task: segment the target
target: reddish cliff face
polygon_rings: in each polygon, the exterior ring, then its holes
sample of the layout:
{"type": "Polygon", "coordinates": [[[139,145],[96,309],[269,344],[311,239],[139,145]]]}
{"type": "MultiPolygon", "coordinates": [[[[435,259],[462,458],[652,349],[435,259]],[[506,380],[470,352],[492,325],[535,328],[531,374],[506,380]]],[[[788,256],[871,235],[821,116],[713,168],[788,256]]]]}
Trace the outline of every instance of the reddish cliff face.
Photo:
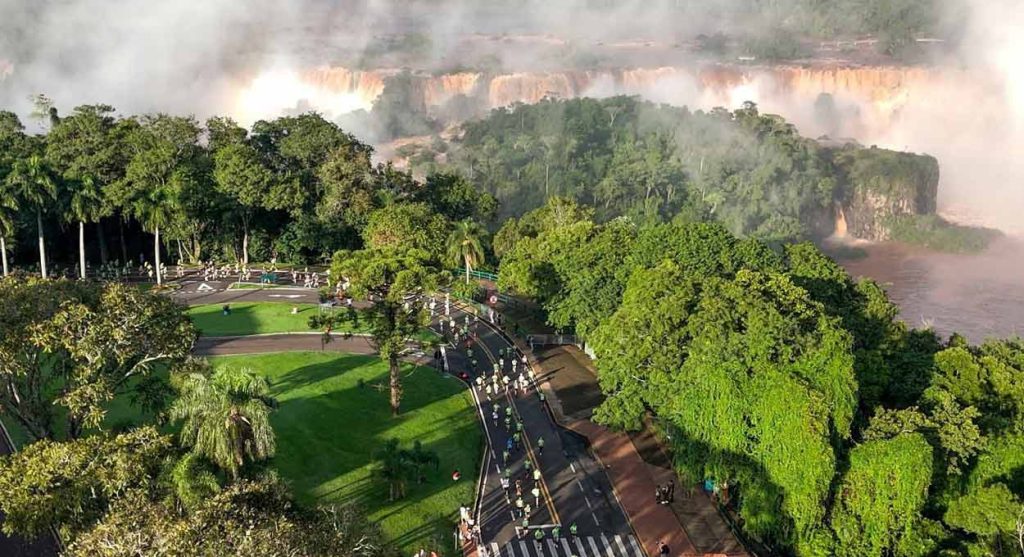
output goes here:
{"type": "MultiPolygon", "coordinates": [[[[416,75],[427,107],[438,107],[460,95],[479,99],[490,108],[505,106],[518,102],[533,103],[546,97],[569,98],[581,96],[640,95],[653,100],[702,108],[718,106],[735,107],[747,100],[758,102],[767,110],[781,113],[812,133],[863,135],[866,127],[884,126],[912,96],[923,93],[951,77],[936,70],[918,67],[748,66],[706,65],[704,66],[641,68],[610,70],[543,72],[521,72],[506,74],[463,72],[441,75],[416,75]],[[851,127],[835,130],[818,130],[810,119],[815,102],[822,93],[831,94],[838,110],[858,121],[851,127]]],[[[397,70],[355,71],[339,67],[322,67],[299,72],[300,91],[314,91],[321,99],[345,98],[345,106],[315,106],[328,113],[340,113],[353,106],[369,107],[384,89],[385,80],[397,70]]]]}

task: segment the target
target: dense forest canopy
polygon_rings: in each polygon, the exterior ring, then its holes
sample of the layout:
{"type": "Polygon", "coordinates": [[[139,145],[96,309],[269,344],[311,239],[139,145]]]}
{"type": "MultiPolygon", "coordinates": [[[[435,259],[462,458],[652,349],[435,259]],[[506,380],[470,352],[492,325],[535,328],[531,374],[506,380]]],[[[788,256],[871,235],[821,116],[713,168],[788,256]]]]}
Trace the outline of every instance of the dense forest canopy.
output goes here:
{"type": "Polygon", "coordinates": [[[896,319],[897,309],[871,280],[853,281],[838,265],[809,243],[790,244],[779,250],[753,238],[738,239],[719,223],[636,224],[625,218],[596,224],[593,209],[556,196],[544,206],[508,223],[494,239],[496,251],[502,252],[499,286],[535,298],[553,326],[582,335],[596,355],[597,375],[606,398],[594,418],[610,426],[636,430],[652,415],[674,452],[676,470],[689,482],[711,481],[722,499],[738,512],[744,534],[781,554],[865,556],[1016,555],[1024,491],[1020,483],[1024,348],[1018,338],[972,346],[956,335],[944,342],[931,331],[911,329],[896,319]]]}
{"type": "MultiPolygon", "coordinates": [[[[549,100],[492,111],[488,117],[462,125],[461,135],[445,148],[444,158],[499,202],[498,221],[525,213],[555,195],[566,196],[595,207],[598,221],[625,215],[638,222],[712,220],[723,222],[732,233],[775,241],[825,237],[834,231],[836,210],[860,198],[884,199],[908,215],[934,213],[939,171],[935,158],[830,141],[824,143],[800,136],[796,128],[778,116],[760,113],[754,103],[732,112],[722,109],[705,112],[654,104],[626,96],[606,99],[549,100]]],[[[436,147],[429,145],[410,159],[422,170],[438,168],[436,147]]]]}

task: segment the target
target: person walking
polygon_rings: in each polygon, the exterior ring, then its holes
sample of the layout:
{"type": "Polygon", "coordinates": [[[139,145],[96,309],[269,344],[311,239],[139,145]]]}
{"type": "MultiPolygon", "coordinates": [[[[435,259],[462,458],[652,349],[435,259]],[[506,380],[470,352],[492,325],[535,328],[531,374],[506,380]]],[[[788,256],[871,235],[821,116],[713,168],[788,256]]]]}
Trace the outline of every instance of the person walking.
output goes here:
{"type": "Polygon", "coordinates": [[[510,483],[508,478],[503,476],[500,480],[501,485],[503,490],[506,494],[509,492],[510,487],[510,483]]]}
{"type": "MultiPolygon", "coordinates": [[[[514,442],[512,437],[507,438],[506,446],[506,450],[507,452],[511,452],[513,450],[514,442]]],[[[508,428],[507,424],[506,426],[506,430],[508,428]]]]}
{"type": "Polygon", "coordinates": [[[513,439],[515,448],[518,449],[521,441],[521,435],[517,430],[513,435],[512,439],[513,439]]]}
{"type": "Polygon", "coordinates": [[[524,508],[525,516],[532,516],[532,512],[533,508],[529,503],[525,503],[524,508]]]}
{"type": "Polygon", "coordinates": [[[557,543],[560,537],[560,535],[561,531],[560,526],[556,525],[552,530],[552,536],[553,540],[557,543]]]}
{"type": "Polygon", "coordinates": [[[504,422],[506,431],[510,431],[512,426],[512,420],[510,416],[506,416],[504,422]]]}
{"type": "Polygon", "coordinates": [[[662,500],[662,487],[660,484],[656,486],[655,499],[655,500],[657,504],[661,504],[662,500]]]}
{"type": "Polygon", "coordinates": [[[524,516],[524,501],[522,497],[517,497],[515,504],[518,516],[524,516]]]}
{"type": "Polygon", "coordinates": [[[662,541],[658,542],[659,549],[659,553],[660,557],[668,557],[670,551],[669,546],[662,541]]]}
{"type": "Polygon", "coordinates": [[[495,410],[492,410],[492,421],[494,426],[497,427],[498,425],[498,421],[499,415],[498,417],[498,412],[495,408],[495,410]]]}
{"type": "Polygon", "coordinates": [[[533,478],[535,482],[539,481],[541,477],[541,473],[539,469],[535,469],[533,472],[533,478]]]}
{"type": "Polygon", "coordinates": [[[524,538],[528,534],[529,524],[529,517],[523,516],[521,523],[521,527],[519,530],[519,537],[524,538]]]}
{"type": "Polygon", "coordinates": [[[542,436],[540,437],[539,437],[537,442],[538,450],[538,454],[543,456],[543,452],[545,444],[543,436],[542,436]]]}
{"type": "Polygon", "coordinates": [[[673,478],[669,483],[667,489],[667,495],[666,493],[668,503],[674,503],[674,495],[675,483],[673,478]]]}
{"type": "Polygon", "coordinates": [[[503,463],[507,466],[509,458],[510,458],[510,451],[508,450],[504,450],[502,454],[503,459],[503,463]]]}
{"type": "Polygon", "coordinates": [[[534,537],[538,551],[542,551],[542,545],[544,537],[544,532],[542,528],[537,528],[534,532],[534,537]]]}
{"type": "Polygon", "coordinates": [[[536,482],[534,487],[531,491],[531,495],[533,495],[535,499],[535,503],[539,508],[540,501],[539,501],[541,493],[537,483],[536,485],[536,482]]]}
{"type": "Polygon", "coordinates": [[[515,482],[515,494],[517,498],[521,498],[523,494],[522,487],[522,480],[518,478],[515,482]]]}
{"type": "Polygon", "coordinates": [[[578,530],[576,522],[572,522],[569,527],[569,532],[571,536],[575,538],[577,536],[578,530]]]}

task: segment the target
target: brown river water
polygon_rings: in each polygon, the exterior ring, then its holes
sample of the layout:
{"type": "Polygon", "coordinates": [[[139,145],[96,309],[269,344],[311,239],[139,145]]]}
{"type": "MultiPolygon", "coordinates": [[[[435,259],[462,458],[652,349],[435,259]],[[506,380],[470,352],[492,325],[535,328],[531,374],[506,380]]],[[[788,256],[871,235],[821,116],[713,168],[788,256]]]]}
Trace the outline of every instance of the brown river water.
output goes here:
{"type": "Polygon", "coordinates": [[[893,243],[872,244],[859,246],[868,256],[857,259],[839,259],[840,263],[854,276],[874,279],[886,288],[891,300],[900,306],[902,320],[914,327],[931,327],[943,337],[957,331],[975,343],[994,337],[1000,338],[1024,334],[1024,240],[1004,238],[994,242],[984,253],[973,255],[939,253],[893,243]]]}

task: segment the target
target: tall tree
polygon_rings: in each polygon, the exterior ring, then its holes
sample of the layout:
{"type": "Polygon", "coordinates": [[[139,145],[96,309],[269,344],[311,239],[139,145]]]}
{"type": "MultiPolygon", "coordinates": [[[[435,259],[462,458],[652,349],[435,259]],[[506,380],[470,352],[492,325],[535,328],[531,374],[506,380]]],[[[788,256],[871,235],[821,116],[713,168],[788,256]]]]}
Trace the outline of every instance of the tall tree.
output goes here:
{"type": "Polygon", "coordinates": [[[0,318],[4,331],[0,338],[0,411],[14,418],[33,439],[54,438],[62,433],[71,438],[79,436],[85,428],[101,426],[110,401],[121,394],[135,397],[138,406],[154,412],[162,408],[168,388],[154,369],[177,364],[191,349],[196,332],[179,304],[166,297],[144,292],[129,285],[32,279],[0,280],[0,318]]]}
{"type": "Polygon", "coordinates": [[[18,200],[13,189],[8,182],[7,178],[13,167],[15,162],[22,154],[27,142],[22,123],[13,112],[5,111],[0,111],[0,256],[3,260],[4,277],[8,275],[7,248],[7,241],[14,233],[19,208],[18,200]]]}
{"type": "Polygon", "coordinates": [[[13,168],[7,177],[7,182],[15,195],[35,211],[38,239],[41,276],[45,279],[48,275],[42,215],[47,203],[56,199],[57,189],[57,179],[51,167],[41,154],[35,153],[25,158],[15,161],[13,168]]]}
{"type": "Polygon", "coordinates": [[[154,233],[154,259],[157,283],[162,285],[162,275],[160,267],[161,230],[171,224],[180,207],[181,191],[200,179],[203,152],[198,143],[201,131],[195,119],[157,115],[142,118],[142,125],[135,129],[127,140],[132,157],[127,167],[124,179],[117,185],[116,198],[119,203],[143,223],[144,227],[154,233]]]}
{"type": "Polygon", "coordinates": [[[264,166],[257,151],[247,144],[235,142],[227,145],[218,150],[214,156],[214,176],[217,187],[230,201],[242,225],[242,264],[249,264],[249,238],[253,219],[257,212],[263,207],[274,177],[270,170],[264,166]]]}
{"type": "Polygon", "coordinates": [[[425,299],[446,277],[432,266],[430,256],[422,250],[395,248],[373,248],[357,251],[339,251],[335,255],[331,270],[332,281],[337,284],[348,282],[348,290],[353,296],[373,302],[369,310],[370,330],[375,348],[389,367],[390,403],[393,416],[399,415],[402,391],[401,384],[400,357],[407,347],[407,339],[427,324],[428,317],[424,309],[425,299]]]}
{"type": "Polygon", "coordinates": [[[107,105],[84,105],[75,108],[70,115],[60,119],[47,135],[47,158],[52,160],[67,184],[67,219],[79,223],[79,240],[80,274],[84,279],[86,265],[84,236],[86,223],[95,223],[97,227],[101,258],[105,258],[105,246],[100,219],[109,213],[110,209],[106,193],[107,188],[123,177],[128,156],[113,108],[107,105]]]}
{"type": "Polygon", "coordinates": [[[4,494],[0,506],[5,516],[3,532],[33,537],[57,526],[65,533],[73,533],[87,526],[103,514],[110,503],[130,490],[151,488],[160,467],[171,446],[171,438],[162,435],[152,427],[143,427],[115,437],[100,435],[63,442],[44,440],[29,445],[22,451],[0,460],[0,487],[4,494]]]}
{"type": "Polygon", "coordinates": [[[465,282],[469,284],[471,270],[484,262],[484,253],[483,244],[486,232],[481,225],[469,218],[456,223],[455,228],[448,236],[447,247],[447,256],[449,264],[456,265],[463,265],[465,269],[465,282]]]}
{"type": "Polygon", "coordinates": [[[7,238],[14,234],[17,215],[19,207],[17,199],[6,182],[0,180],[0,260],[2,260],[2,270],[5,277],[9,275],[7,251],[7,238]]]}
{"type": "Polygon", "coordinates": [[[170,415],[172,419],[182,421],[181,440],[183,444],[237,478],[240,470],[247,462],[264,460],[274,455],[275,439],[269,419],[274,403],[269,394],[269,385],[266,379],[244,369],[230,368],[217,369],[211,375],[200,367],[177,379],[179,395],[171,406],[170,415]]]}

